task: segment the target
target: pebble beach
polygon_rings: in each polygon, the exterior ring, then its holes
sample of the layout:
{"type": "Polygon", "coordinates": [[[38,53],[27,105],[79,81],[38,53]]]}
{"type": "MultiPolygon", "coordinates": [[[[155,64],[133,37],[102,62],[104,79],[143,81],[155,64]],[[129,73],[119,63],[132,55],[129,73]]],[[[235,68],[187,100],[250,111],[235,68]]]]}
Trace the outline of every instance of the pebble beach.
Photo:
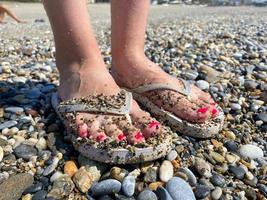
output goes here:
{"type": "MultiPolygon", "coordinates": [[[[213,138],[199,140],[174,132],[172,149],[167,156],[156,161],[132,165],[109,165],[91,160],[79,154],[73,147],[66,134],[63,126],[51,105],[51,94],[56,91],[59,81],[59,76],[55,62],[55,49],[51,29],[41,4],[9,3],[10,8],[28,23],[17,25],[8,20],[6,24],[0,25],[0,200],[51,200],[55,199],[78,200],[191,200],[199,199],[210,200],[267,200],[267,8],[249,7],[214,7],[173,5],[152,7],[147,32],[146,55],[166,71],[176,77],[181,77],[211,94],[224,111],[225,119],[222,131],[213,138]]],[[[98,4],[90,6],[92,20],[105,62],[110,67],[111,62],[109,4],[98,4]]]]}

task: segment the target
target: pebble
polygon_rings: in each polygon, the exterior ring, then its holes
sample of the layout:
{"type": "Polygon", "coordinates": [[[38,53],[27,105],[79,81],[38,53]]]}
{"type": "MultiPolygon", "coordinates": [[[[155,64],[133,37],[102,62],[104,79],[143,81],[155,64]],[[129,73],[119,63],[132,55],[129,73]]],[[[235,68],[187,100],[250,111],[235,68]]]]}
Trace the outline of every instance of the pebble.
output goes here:
{"type": "Polygon", "coordinates": [[[0,145],[0,164],[4,156],[4,152],[2,147],[0,145]]]}
{"type": "Polygon", "coordinates": [[[223,187],[225,184],[225,180],[222,176],[217,174],[213,174],[211,178],[210,179],[211,183],[215,185],[216,186],[223,187]]]}
{"type": "Polygon", "coordinates": [[[23,196],[22,196],[21,200],[32,200],[32,195],[31,194],[27,194],[23,196]]]}
{"type": "Polygon", "coordinates": [[[35,144],[37,145],[35,145],[38,150],[45,150],[47,148],[47,144],[46,140],[42,137],[40,138],[39,138],[38,142],[35,144]]]}
{"type": "Polygon", "coordinates": [[[19,123],[16,121],[12,120],[10,121],[5,121],[5,122],[0,124],[0,130],[7,129],[5,128],[10,128],[15,126],[19,123]]]}
{"type": "Polygon", "coordinates": [[[64,175],[54,181],[53,186],[51,190],[47,195],[47,197],[51,197],[55,199],[61,199],[65,197],[68,197],[71,193],[75,186],[71,179],[68,175],[64,175]]]}
{"type": "Polygon", "coordinates": [[[21,197],[24,190],[33,184],[34,179],[32,175],[25,173],[21,173],[23,174],[19,174],[12,176],[3,182],[0,186],[0,188],[1,200],[17,200],[21,197]]]}
{"type": "Polygon", "coordinates": [[[89,190],[91,186],[93,181],[93,177],[90,172],[88,172],[84,166],[82,167],[77,171],[73,177],[73,181],[78,189],[82,192],[85,193],[89,190]]]}
{"type": "Polygon", "coordinates": [[[55,156],[51,164],[47,167],[45,169],[43,173],[43,176],[47,176],[53,172],[57,167],[59,162],[59,159],[56,157],[55,156]]]}
{"type": "Polygon", "coordinates": [[[264,113],[259,113],[257,116],[258,119],[264,122],[267,122],[267,113],[266,112],[264,113]]]}
{"type": "Polygon", "coordinates": [[[195,162],[194,166],[199,174],[203,176],[208,178],[211,177],[211,168],[209,164],[204,160],[201,158],[196,157],[195,160],[195,162]]]}
{"type": "Polygon", "coordinates": [[[246,173],[246,171],[241,167],[229,166],[229,172],[233,174],[234,174],[235,177],[242,180],[244,177],[246,173]]]}
{"type": "Polygon", "coordinates": [[[222,195],[222,189],[220,187],[216,187],[211,193],[211,196],[212,200],[219,200],[222,195]]]}
{"type": "Polygon", "coordinates": [[[123,179],[122,186],[122,190],[124,194],[125,195],[129,197],[130,197],[134,194],[136,181],[135,182],[135,177],[131,176],[127,176],[123,179]]]}
{"type": "Polygon", "coordinates": [[[167,190],[171,196],[174,200],[195,200],[195,197],[193,192],[189,184],[182,179],[178,177],[173,177],[167,182],[166,187],[167,190]]]}
{"type": "Polygon", "coordinates": [[[160,180],[164,182],[168,182],[173,176],[174,172],[173,166],[171,162],[167,160],[165,160],[160,167],[159,172],[159,176],[160,180]]]}
{"type": "Polygon", "coordinates": [[[144,177],[144,181],[147,183],[149,183],[156,182],[157,180],[157,173],[156,169],[155,169],[152,167],[150,167],[147,171],[144,177]]]}
{"type": "Polygon", "coordinates": [[[263,184],[260,184],[257,186],[259,190],[263,193],[266,198],[267,196],[267,186],[263,184]]]}
{"type": "Polygon", "coordinates": [[[236,152],[238,149],[238,147],[235,141],[229,140],[231,141],[227,141],[224,146],[226,147],[228,151],[232,152],[236,152]]]}
{"type": "Polygon", "coordinates": [[[2,147],[6,147],[4,146],[8,145],[8,141],[2,138],[0,138],[0,146],[2,147]]]}
{"type": "Polygon", "coordinates": [[[181,168],[178,169],[178,171],[183,173],[186,174],[186,175],[188,179],[188,181],[191,186],[195,186],[197,182],[197,180],[195,176],[191,170],[190,169],[181,167],[181,168]]]}
{"type": "Polygon", "coordinates": [[[231,109],[235,111],[241,110],[241,108],[242,108],[240,104],[234,103],[231,104],[231,109]]]}
{"type": "Polygon", "coordinates": [[[76,163],[73,161],[67,161],[64,166],[64,173],[70,176],[71,178],[78,170],[76,163]]]}
{"type": "Polygon", "coordinates": [[[216,152],[211,152],[210,154],[214,160],[218,163],[222,163],[226,160],[225,159],[223,156],[216,152]]]}
{"type": "Polygon", "coordinates": [[[50,178],[50,182],[53,182],[62,176],[64,174],[60,171],[56,171],[50,178]]]}
{"type": "Polygon", "coordinates": [[[101,177],[101,173],[100,170],[98,170],[96,166],[85,166],[87,172],[91,174],[93,178],[92,181],[95,182],[99,181],[101,177]]]}
{"type": "Polygon", "coordinates": [[[168,153],[167,158],[170,162],[171,161],[176,159],[178,155],[177,151],[173,150],[172,150],[168,153]]]}
{"type": "Polygon", "coordinates": [[[143,191],[138,195],[137,200],[158,200],[158,199],[155,193],[150,190],[147,189],[143,191]]]}
{"type": "Polygon", "coordinates": [[[7,107],[6,109],[5,107],[5,112],[9,113],[18,114],[20,115],[21,114],[24,112],[24,109],[20,107],[7,107]]]}
{"type": "Polygon", "coordinates": [[[119,181],[122,182],[122,181],[126,175],[126,170],[124,170],[118,167],[113,167],[112,169],[111,167],[110,173],[110,177],[119,181]]]}
{"type": "Polygon", "coordinates": [[[203,90],[208,90],[210,85],[209,84],[207,81],[202,80],[198,80],[196,83],[197,87],[198,87],[203,90]]]}
{"type": "Polygon", "coordinates": [[[210,193],[210,188],[204,185],[197,185],[194,191],[195,197],[198,199],[203,199],[207,197],[210,193]]]}
{"type": "Polygon", "coordinates": [[[121,183],[118,181],[114,179],[109,179],[93,184],[91,188],[92,192],[93,195],[96,196],[112,194],[117,193],[121,190],[121,183]]]}
{"type": "Polygon", "coordinates": [[[35,193],[42,189],[43,187],[42,183],[40,182],[38,182],[34,184],[27,188],[24,192],[25,194],[30,193],[35,193]]]}
{"type": "Polygon", "coordinates": [[[247,145],[243,145],[239,148],[239,152],[241,156],[241,157],[246,158],[254,159],[258,158],[262,158],[264,155],[262,149],[254,145],[250,144],[245,144],[247,145]]]}
{"type": "Polygon", "coordinates": [[[39,191],[33,195],[32,200],[45,200],[46,194],[47,196],[47,192],[43,190],[42,190],[40,191],[39,191]]]}
{"type": "Polygon", "coordinates": [[[16,156],[16,157],[25,159],[26,160],[30,160],[32,157],[37,155],[37,150],[32,146],[24,144],[22,144],[18,146],[14,149],[14,152],[16,156]]]}
{"type": "Polygon", "coordinates": [[[158,187],[156,191],[156,193],[159,198],[160,199],[169,200],[173,200],[173,199],[166,189],[163,187],[158,187]]]}

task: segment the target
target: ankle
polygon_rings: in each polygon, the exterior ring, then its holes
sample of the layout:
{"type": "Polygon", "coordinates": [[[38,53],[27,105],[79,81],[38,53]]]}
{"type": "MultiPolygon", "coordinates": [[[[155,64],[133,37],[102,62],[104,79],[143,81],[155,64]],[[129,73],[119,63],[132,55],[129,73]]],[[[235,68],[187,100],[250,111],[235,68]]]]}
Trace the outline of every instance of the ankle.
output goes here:
{"type": "Polygon", "coordinates": [[[144,53],[145,52],[135,51],[123,51],[118,54],[114,53],[112,53],[112,68],[113,68],[117,71],[121,71],[122,69],[128,67],[126,66],[131,66],[131,68],[132,68],[137,65],[137,64],[142,62],[147,59],[144,53]]]}

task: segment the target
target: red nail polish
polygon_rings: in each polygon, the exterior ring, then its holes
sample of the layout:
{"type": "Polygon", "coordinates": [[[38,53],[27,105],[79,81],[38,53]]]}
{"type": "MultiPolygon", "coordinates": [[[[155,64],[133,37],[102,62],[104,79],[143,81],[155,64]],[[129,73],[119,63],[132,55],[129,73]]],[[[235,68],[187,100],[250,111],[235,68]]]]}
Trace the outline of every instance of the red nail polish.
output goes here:
{"type": "Polygon", "coordinates": [[[151,121],[148,127],[149,128],[153,128],[155,126],[159,126],[160,124],[160,123],[156,121],[152,121],[152,123],[151,121]]]}
{"type": "Polygon", "coordinates": [[[126,137],[124,133],[120,133],[122,134],[119,134],[117,138],[118,138],[118,141],[122,141],[126,139],[126,137]]]}
{"type": "Polygon", "coordinates": [[[135,137],[136,140],[140,140],[144,139],[144,137],[142,133],[141,132],[137,132],[134,137],[135,137]]]}
{"type": "Polygon", "coordinates": [[[217,115],[218,111],[217,109],[213,109],[212,111],[212,115],[213,117],[217,115]]]}
{"type": "Polygon", "coordinates": [[[97,136],[96,141],[99,142],[104,141],[106,139],[106,135],[103,133],[101,133],[97,136]]]}
{"type": "Polygon", "coordinates": [[[85,138],[88,137],[88,128],[87,124],[83,123],[79,125],[78,128],[78,133],[79,137],[85,138]]]}
{"type": "Polygon", "coordinates": [[[210,105],[214,106],[218,104],[215,102],[211,103],[210,105]]]}
{"type": "Polygon", "coordinates": [[[203,113],[203,114],[207,112],[208,110],[208,108],[204,107],[205,108],[200,108],[196,111],[199,113],[203,113]]]}

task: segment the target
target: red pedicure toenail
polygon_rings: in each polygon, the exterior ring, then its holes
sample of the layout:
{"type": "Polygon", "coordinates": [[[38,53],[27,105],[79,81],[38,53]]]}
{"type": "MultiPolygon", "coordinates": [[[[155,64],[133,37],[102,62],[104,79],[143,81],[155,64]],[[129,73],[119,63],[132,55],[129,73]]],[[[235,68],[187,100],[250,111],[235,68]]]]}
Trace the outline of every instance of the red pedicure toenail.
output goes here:
{"type": "Polygon", "coordinates": [[[119,134],[117,138],[118,138],[119,141],[122,141],[126,139],[126,137],[124,133],[120,133],[122,134],[119,134]]]}
{"type": "Polygon", "coordinates": [[[148,128],[153,128],[154,126],[158,127],[160,124],[160,123],[156,121],[152,121],[151,123],[150,121],[148,128]]]}
{"type": "Polygon", "coordinates": [[[214,106],[218,104],[215,102],[211,103],[210,105],[214,106]]]}
{"type": "Polygon", "coordinates": [[[136,140],[143,140],[144,138],[143,134],[141,132],[137,132],[134,137],[135,137],[136,140]]]}
{"type": "Polygon", "coordinates": [[[204,107],[202,108],[200,108],[196,111],[199,113],[203,113],[203,114],[207,112],[208,110],[208,108],[204,107]]]}
{"type": "Polygon", "coordinates": [[[218,110],[217,109],[213,109],[212,112],[212,116],[215,117],[218,112],[218,110]]]}
{"type": "Polygon", "coordinates": [[[79,137],[85,138],[88,137],[88,128],[87,124],[83,123],[79,125],[78,128],[78,133],[79,137]]]}
{"type": "Polygon", "coordinates": [[[96,141],[99,142],[104,141],[106,139],[106,135],[103,133],[101,133],[97,136],[96,141]]]}

